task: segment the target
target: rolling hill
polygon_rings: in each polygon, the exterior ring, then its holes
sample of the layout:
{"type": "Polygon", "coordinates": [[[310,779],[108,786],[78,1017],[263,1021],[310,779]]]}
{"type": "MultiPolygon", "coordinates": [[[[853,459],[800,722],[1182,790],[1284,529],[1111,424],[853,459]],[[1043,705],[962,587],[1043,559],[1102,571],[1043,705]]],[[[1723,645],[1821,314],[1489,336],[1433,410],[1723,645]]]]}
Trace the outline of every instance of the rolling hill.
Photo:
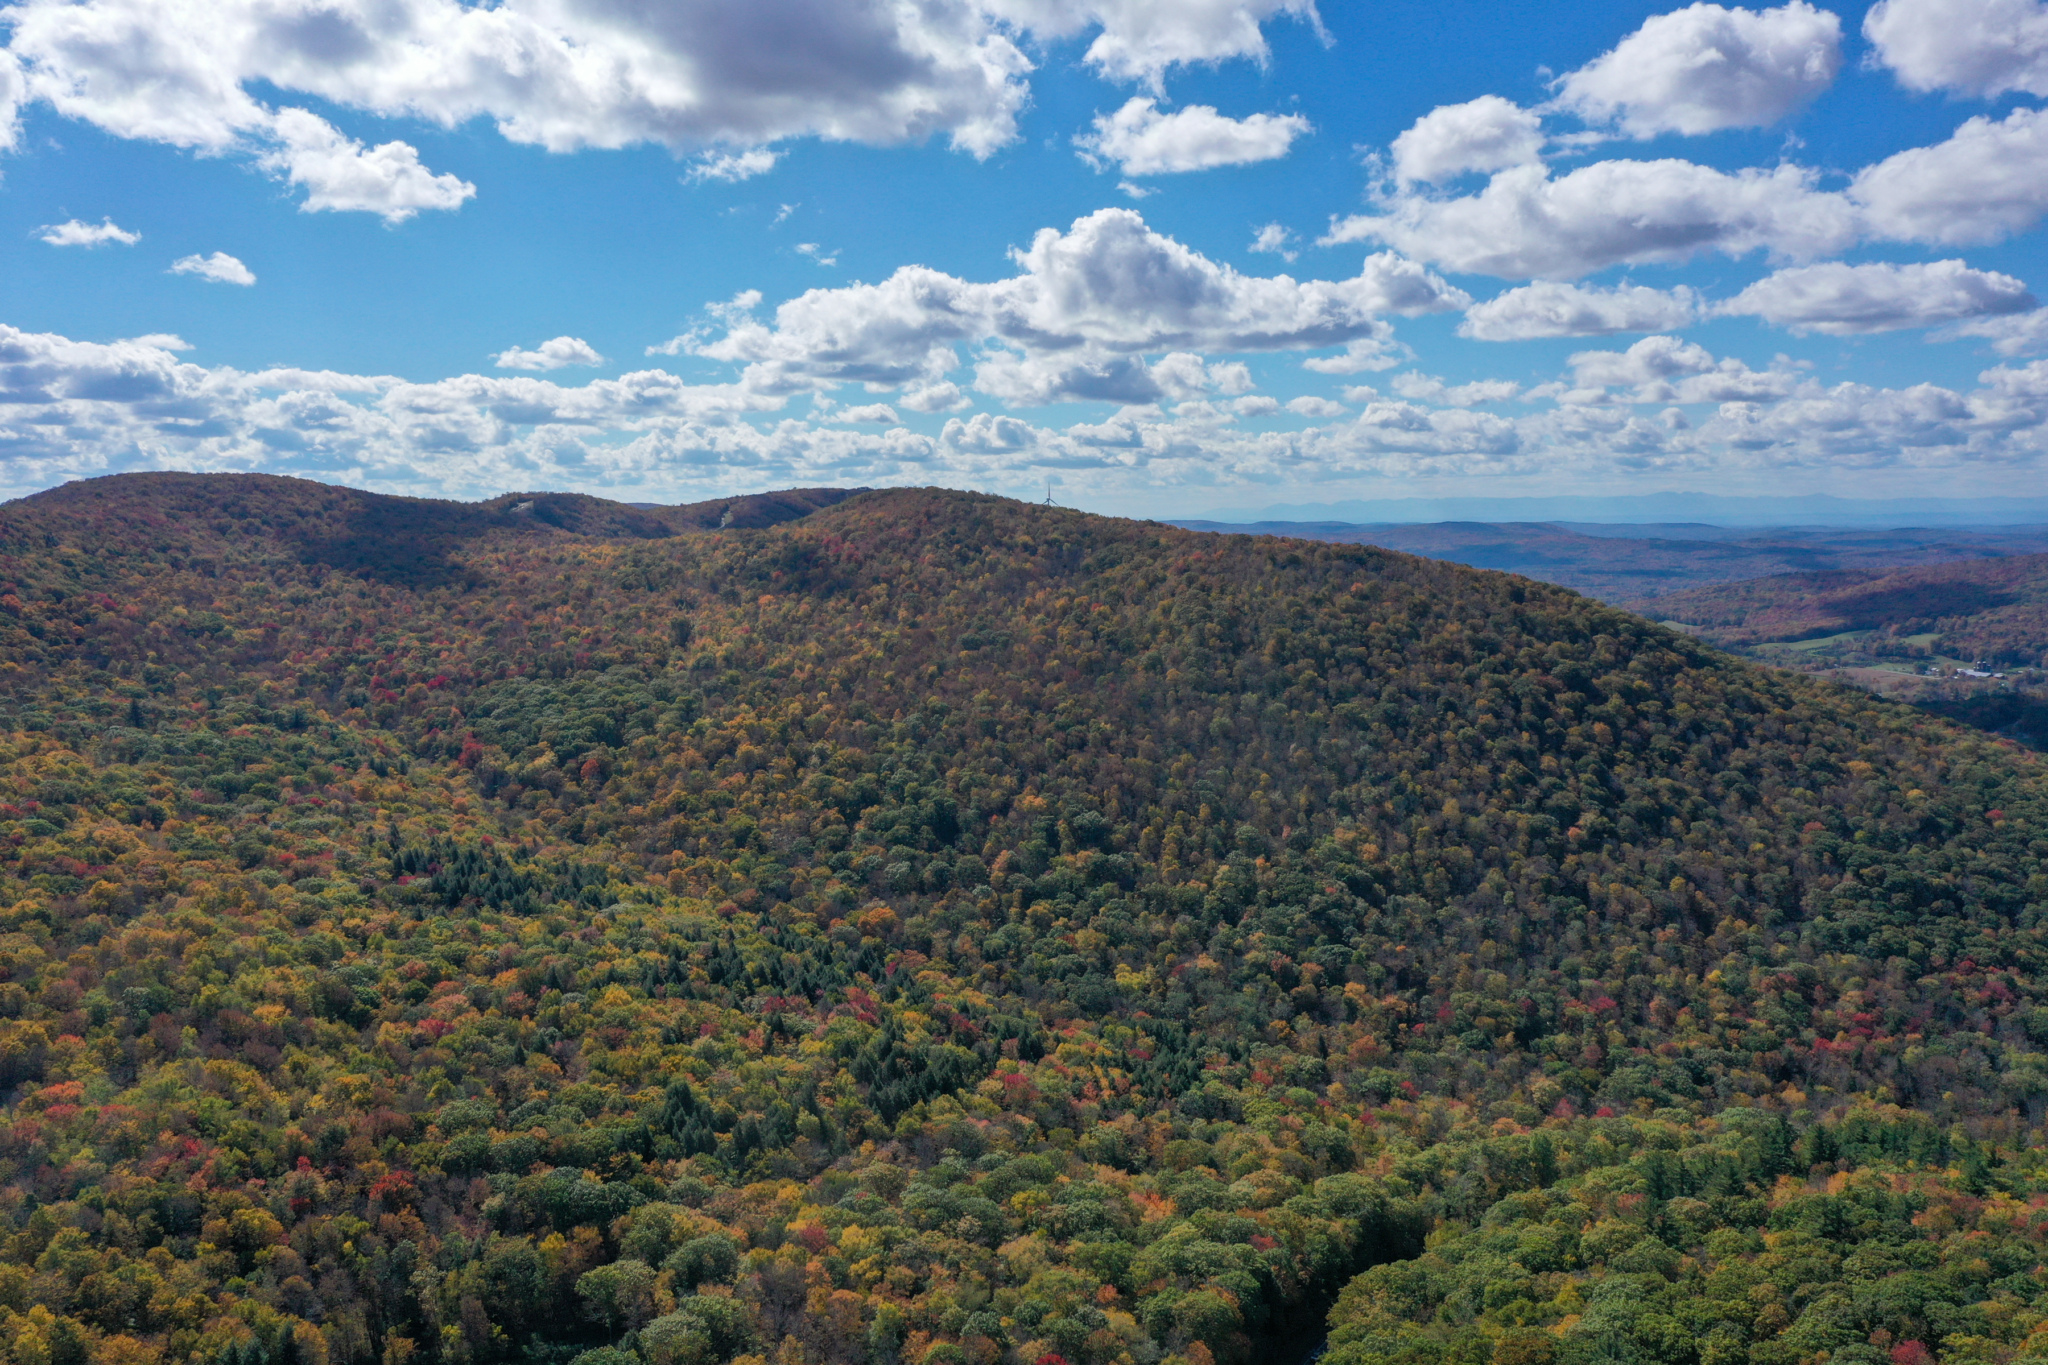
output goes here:
{"type": "Polygon", "coordinates": [[[662,510],[536,493],[460,506],[254,476],[148,475],[76,483],[0,509],[0,1324],[18,1365],[556,1365],[847,1362],[1205,1365],[1267,1358],[1332,1326],[1333,1360],[2006,1361],[2048,1355],[2042,1116],[2048,1109],[2048,814],[2040,759],[1909,709],[1742,660],[1566,590],[1364,546],[1200,533],[934,489],[799,495],[662,510]]]}
{"type": "Polygon", "coordinates": [[[1712,642],[1732,647],[1804,642],[1849,635],[1837,647],[1873,659],[1957,659],[1992,669],[2048,667],[2048,555],[2026,555],[1911,568],[1892,572],[1849,572],[1776,576],[1670,594],[1631,604],[1661,619],[1689,624],[1712,642]]]}
{"type": "Polygon", "coordinates": [[[1767,663],[1815,673],[1918,704],[1928,711],[2048,750],[2048,692],[2042,673],[2048,666],[2048,556],[2034,555],[1956,563],[1898,571],[1776,576],[1676,593],[1631,605],[1655,619],[1677,622],[1708,641],[1767,663]]]}

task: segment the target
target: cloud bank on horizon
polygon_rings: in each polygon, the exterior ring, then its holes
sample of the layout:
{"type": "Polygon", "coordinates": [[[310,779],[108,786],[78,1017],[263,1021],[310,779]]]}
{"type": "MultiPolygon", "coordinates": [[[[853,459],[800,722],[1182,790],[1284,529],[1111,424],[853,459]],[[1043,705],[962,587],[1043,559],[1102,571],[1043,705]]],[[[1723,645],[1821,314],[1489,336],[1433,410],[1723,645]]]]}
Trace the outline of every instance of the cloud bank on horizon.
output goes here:
{"type": "Polygon", "coordinates": [[[258,469],[460,496],[545,484],[676,498],[796,482],[946,482],[1018,489],[1053,477],[1079,501],[1484,480],[1517,490],[1734,480],[1762,488],[1881,478],[1894,487],[2021,487],[2048,452],[2048,314],[2035,295],[2048,193],[2048,0],[1884,0],[1852,14],[1798,0],[1763,10],[1699,3],[1604,28],[1598,11],[1555,29],[1557,75],[1501,7],[1495,92],[1474,93],[1456,53],[1362,96],[1396,39],[1347,29],[1309,0],[774,0],[741,7],[701,0],[627,12],[602,0],[213,0],[20,0],[0,11],[0,207],[25,223],[11,249],[53,279],[31,318],[0,318],[0,492],[127,468],[258,469]],[[237,336],[328,337],[356,327],[350,356],[401,343],[426,375],[238,352],[237,336]],[[621,214],[573,210],[660,194],[694,237],[742,233],[720,254],[621,214]],[[87,202],[113,164],[150,166],[155,190],[87,202]],[[701,291],[682,298],[640,283],[679,272],[701,291]],[[364,294],[390,289],[382,322],[364,323],[364,294]],[[387,286],[360,262],[397,261],[387,286]]]}

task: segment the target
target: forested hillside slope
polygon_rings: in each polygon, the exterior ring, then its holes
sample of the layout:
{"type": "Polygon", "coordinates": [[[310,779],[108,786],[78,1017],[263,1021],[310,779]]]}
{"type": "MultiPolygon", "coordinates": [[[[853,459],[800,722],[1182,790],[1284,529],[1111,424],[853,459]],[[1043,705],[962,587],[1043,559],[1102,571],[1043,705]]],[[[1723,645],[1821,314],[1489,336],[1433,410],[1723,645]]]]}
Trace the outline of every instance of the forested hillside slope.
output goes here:
{"type": "Polygon", "coordinates": [[[0,507],[0,1338],[8,1365],[700,1365],[728,1361],[1195,1365],[1271,1358],[1334,1312],[1333,1360],[1986,1363],[2048,1356],[2048,1178],[2035,1130],[2048,1102],[2047,813],[2039,759],[1907,709],[1750,664],[1563,590],[1358,546],[1201,534],[948,491],[866,492],[761,530],[694,512],[518,497],[463,509],[261,477],[121,476],[0,507]]]}

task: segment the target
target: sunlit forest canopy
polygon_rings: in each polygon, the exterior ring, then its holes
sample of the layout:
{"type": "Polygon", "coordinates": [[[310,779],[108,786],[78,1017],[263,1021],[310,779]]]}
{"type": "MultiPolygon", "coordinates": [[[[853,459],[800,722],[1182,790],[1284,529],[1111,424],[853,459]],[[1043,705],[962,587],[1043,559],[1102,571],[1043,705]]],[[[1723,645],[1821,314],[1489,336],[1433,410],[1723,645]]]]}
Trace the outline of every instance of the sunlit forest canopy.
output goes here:
{"type": "Polygon", "coordinates": [[[9,1365],[754,1365],[1251,1362],[1330,1336],[1333,1362],[2002,1362],[2048,1357],[2048,1176],[2037,1134],[2048,1098],[2042,759],[1904,707],[1750,663],[1566,590],[1365,547],[1198,533],[961,493],[917,489],[666,510],[522,494],[474,505],[411,501],[268,477],[155,475],[82,482],[0,508],[0,1343],[9,1365]]]}

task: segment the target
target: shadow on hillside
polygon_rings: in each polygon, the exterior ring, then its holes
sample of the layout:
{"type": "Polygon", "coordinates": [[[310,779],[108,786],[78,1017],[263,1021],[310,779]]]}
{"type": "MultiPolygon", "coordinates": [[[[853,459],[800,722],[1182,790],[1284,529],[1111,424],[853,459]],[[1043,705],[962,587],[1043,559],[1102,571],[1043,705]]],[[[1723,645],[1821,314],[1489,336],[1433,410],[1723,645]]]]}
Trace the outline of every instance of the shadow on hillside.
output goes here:
{"type": "Polygon", "coordinates": [[[666,538],[676,533],[658,514],[626,504],[577,493],[516,493],[501,496],[478,505],[498,525],[529,525],[597,538],[623,540],[666,538]]]}
{"type": "Polygon", "coordinates": [[[460,544],[508,523],[505,515],[452,503],[378,499],[360,504],[347,515],[346,529],[337,535],[291,537],[300,561],[415,590],[448,587],[474,587],[481,579],[449,556],[460,544]]]}
{"type": "Polygon", "coordinates": [[[417,590],[447,587],[474,587],[481,579],[451,557],[461,544],[495,530],[560,533],[616,540],[652,540],[692,531],[765,528],[801,518],[863,490],[811,489],[745,496],[677,507],[638,507],[580,494],[546,493],[509,494],[478,504],[387,498],[368,494],[345,514],[344,528],[338,534],[284,533],[302,561],[417,590]]]}
{"type": "Polygon", "coordinates": [[[1918,704],[1921,709],[1964,725],[2014,740],[2036,750],[2048,750],[2048,702],[2035,696],[2006,693],[1992,693],[1954,700],[1927,701],[1918,704]]]}
{"type": "Polygon", "coordinates": [[[836,504],[868,489],[812,488],[779,491],[649,510],[677,530],[762,529],[806,517],[811,513],[836,504]]]}
{"type": "Polygon", "coordinates": [[[1840,596],[1829,603],[1830,609],[1850,622],[1850,629],[1880,628],[1888,624],[1972,616],[2005,607],[2019,599],[2015,594],[1986,584],[1951,578],[1943,581],[1880,589],[1861,594],[1840,596]]]}

